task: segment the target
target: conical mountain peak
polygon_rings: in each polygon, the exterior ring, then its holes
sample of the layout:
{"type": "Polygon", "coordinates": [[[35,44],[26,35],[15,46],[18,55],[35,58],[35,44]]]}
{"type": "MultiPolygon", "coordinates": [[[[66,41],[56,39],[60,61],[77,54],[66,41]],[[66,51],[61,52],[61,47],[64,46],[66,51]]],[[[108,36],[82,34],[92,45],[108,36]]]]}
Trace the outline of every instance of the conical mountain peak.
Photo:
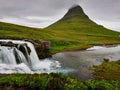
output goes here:
{"type": "Polygon", "coordinates": [[[71,18],[71,16],[74,17],[87,18],[89,17],[84,13],[84,12],[82,8],[78,5],[71,7],[68,11],[68,13],[63,17],[66,18],[71,18]]]}
{"type": "Polygon", "coordinates": [[[74,27],[78,28],[76,26],[77,24],[82,27],[83,26],[78,24],[86,24],[84,22],[94,23],[89,19],[89,18],[84,12],[82,8],[78,5],[75,6],[71,7],[68,11],[64,16],[64,17],[55,23],[51,25],[48,27],[46,28],[53,28],[51,29],[55,28],[53,29],[60,28],[66,28],[64,27],[68,28],[74,27]]]}
{"type": "Polygon", "coordinates": [[[69,13],[71,12],[74,13],[72,12],[77,13],[82,13],[83,14],[84,13],[82,8],[78,5],[71,7],[68,12],[69,13]]]}

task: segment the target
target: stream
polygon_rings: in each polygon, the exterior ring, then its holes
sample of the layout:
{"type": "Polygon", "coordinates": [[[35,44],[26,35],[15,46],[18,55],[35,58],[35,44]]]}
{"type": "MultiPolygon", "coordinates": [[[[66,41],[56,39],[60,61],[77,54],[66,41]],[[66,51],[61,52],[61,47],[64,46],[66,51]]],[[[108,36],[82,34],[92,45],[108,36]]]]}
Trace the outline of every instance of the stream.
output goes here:
{"type": "Polygon", "coordinates": [[[54,57],[52,59],[59,61],[61,64],[62,69],[65,69],[67,71],[68,69],[68,72],[63,72],[65,73],[63,74],[70,75],[77,78],[81,80],[84,80],[93,79],[93,76],[90,70],[88,69],[92,66],[95,65],[99,65],[106,59],[110,61],[113,61],[120,60],[120,45],[115,45],[117,46],[110,46],[106,47],[96,46],[90,48],[86,50],[80,51],[76,51],[68,52],[58,53],[52,56],[54,57]]]}

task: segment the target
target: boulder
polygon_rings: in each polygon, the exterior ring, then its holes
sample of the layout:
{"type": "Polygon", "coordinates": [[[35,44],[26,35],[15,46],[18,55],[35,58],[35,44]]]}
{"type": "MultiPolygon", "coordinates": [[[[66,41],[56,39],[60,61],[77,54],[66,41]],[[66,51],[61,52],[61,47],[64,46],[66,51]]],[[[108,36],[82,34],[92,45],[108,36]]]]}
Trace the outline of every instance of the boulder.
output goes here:
{"type": "Polygon", "coordinates": [[[103,58],[104,62],[109,62],[111,60],[108,58],[104,58],[104,60],[103,58]]]}
{"type": "Polygon", "coordinates": [[[8,42],[1,41],[0,44],[1,46],[5,46],[14,47],[17,45],[10,41],[8,42]]]}

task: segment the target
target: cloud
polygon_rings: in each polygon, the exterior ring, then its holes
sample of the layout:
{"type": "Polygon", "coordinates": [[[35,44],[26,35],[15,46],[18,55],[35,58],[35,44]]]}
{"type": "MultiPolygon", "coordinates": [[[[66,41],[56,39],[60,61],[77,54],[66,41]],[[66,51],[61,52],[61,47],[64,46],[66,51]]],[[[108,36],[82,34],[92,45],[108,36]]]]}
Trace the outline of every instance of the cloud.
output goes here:
{"type": "Polygon", "coordinates": [[[80,1],[78,0],[0,0],[0,21],[12,23],[22,25],[33,27],[39,27],[43,28],[55,22],[61,18],[63,17],[63,16],[71,6],[78,3],[80,1]]]}
{"type": "Polygon", "coordinates": [[[120,8],[119,10],[120,6],[120,0],[101,0],[103,1],[99,0],[82,0],[81,3],[81,4],[85,11],[91,19],[97,23],[98,23],[105,26],[105,27],[118,31],[120,31],[120,28],[118,29],[120,22],[120,15],[119,17],[120,13],[120,8]]]}
{"type": "MultiPolygon", "coordinates": [[[[108,27],[112,22],[112,27],[109,28],[113,29],[119,27],[120,19],[120,0],[100,0],[0,0],[0,21],[2,21],[16,24],[23,25],[31,27],[35,27],[42,28],[46,27],[51,24],[55,22],[64,16],[66,12],[67,12],[69,8],[76,4],[80,4],[84,10],[87,15],[95,22],[108,27]]],[[[118,28],[117,29],[118,31],[118,28]]]]}
{"type": "Polygon", "coordinates": [[[31,15],[44,16],[48,16],[53,15],[57,13],[59,11],[65,10],[65,9],[70,7],[72,5],[78,2],[80,0],[1,0],[0,3],[0,11],[2,15],[9,16],[14,16],[12,15],[17,16],[31,15]]]}

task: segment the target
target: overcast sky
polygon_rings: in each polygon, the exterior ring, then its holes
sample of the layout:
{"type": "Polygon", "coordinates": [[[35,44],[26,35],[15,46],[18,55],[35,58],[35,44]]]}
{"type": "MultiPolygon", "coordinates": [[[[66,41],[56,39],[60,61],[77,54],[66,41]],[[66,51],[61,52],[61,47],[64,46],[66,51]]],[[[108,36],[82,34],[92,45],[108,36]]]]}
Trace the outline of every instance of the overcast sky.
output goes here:
{"type": "Polygon", "coordinates": [[[28,26],[32,27],[43,28],[55,22],[64,16],[66,12],[67,12],[69,8],[76,4],[77,4],[81,5],[84,10],[84,11],[90,18],[91,19],[97,23],[103,25],[108,28],[115,30],[120,31],[120,0],[0,0],[0,21],[12,23],[22,25],[28,26]]]}

